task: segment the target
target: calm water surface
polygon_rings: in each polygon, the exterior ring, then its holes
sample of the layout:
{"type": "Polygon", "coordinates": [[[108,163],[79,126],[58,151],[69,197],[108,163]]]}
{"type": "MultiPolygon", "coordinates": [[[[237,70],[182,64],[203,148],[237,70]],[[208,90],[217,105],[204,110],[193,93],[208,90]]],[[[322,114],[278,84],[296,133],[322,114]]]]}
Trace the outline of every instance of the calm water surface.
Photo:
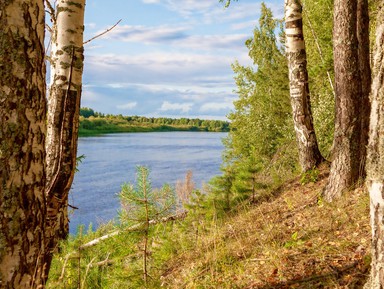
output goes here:
{"type": "Polygon", "coordinates": [[[207,182],[211,177],[220,174],[221,155],[223,150],[222,139],[227,133],[197,132],[156,132],[154,133],[133,133],[111,134],[94,137],[79,138],[78,155],[85,155],[85,159],[78,165],[79,172],[76,173],[69,199],[70,204],[78,208],[70,217],[70,232],[75,233],[78,225],[83,224],[87,227],[91,222],[94,228],[100,224],[115,218],[119,207],[119,201],[116,194],[120,191],[121,185],[125,182],[134,182],[135,176],[135,169],[137,165],[144,165],[150,168],[150,176],[153,187],[160,187],[165,183],[175,184],[176,180],[183,180],[188,169],[193,171],[193,179],[197,187],[201,187],[203,182],[207,182]]]}

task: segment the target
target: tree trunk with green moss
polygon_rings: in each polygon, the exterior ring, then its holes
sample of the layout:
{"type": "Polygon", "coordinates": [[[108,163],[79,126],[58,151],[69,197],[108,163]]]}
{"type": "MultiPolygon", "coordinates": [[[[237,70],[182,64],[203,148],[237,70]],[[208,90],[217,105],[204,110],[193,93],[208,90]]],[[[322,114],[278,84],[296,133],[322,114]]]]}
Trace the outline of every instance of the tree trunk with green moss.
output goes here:
{"type": "Polygon", "coordinates": [[[302,10],[302,6],[299,0],[285,0],[286,43],[286,52],[288,63],[290,86],[290,93],[294,124],[299,152],[299,160],[303,172],[307,171],[319,165],[324,160],[320,152],[314,128],[310,102],[310,98],[308,80],[307,61],[303,31],[302,10]]]}
{"type": "Polygon", "coordinates": [[[52,254],[57,248],[58,241],[66,237],[68,233],[68,194],[73,181],[76,164],[77,143],[79,122],[80,100],[82,88],[83,58],[83,41],[84,19],[85,0],[57,1],[56,13],[53,17],[51,60],[51,79],[48,103],[48,121],[46,146],[47,156],[46,160],[47,166],[47,184],[46,193],[47,203],[46,252],[47,270],[52,258],[52,254]]]}
{"type": "Polygon", "coordinates": [[[370,118],[369,141],[367,163],[367,174],[366,183],[370,196],[370,206],[372,237],[372,258],[370,279],[365,288],[374,289],[384,288],[384,137],[384,69],[383,65],[384,61],[384,1],[380,0],[381,8],[378,15],[375,50],[374,51],[373,81],[372,85],[371,98],[372,102],[370,118]]]}
{"type": "Polygon", "coordinates": [[[44,189],[45,185],[45,150],[44,146],[46,125],[45,73],[44,50],[44,8],[43,1],[31,0],[1,1],[0,10],[0,143],[0,288],[39,288],[43,282],[45,203],[44,189]]]}

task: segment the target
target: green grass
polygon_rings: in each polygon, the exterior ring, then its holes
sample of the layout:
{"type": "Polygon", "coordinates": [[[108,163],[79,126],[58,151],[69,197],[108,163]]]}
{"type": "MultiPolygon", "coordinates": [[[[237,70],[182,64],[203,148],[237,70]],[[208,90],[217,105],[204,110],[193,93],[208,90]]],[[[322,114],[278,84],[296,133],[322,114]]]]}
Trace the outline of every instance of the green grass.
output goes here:
{"type": "MultiPolygon", "coordinates": [[[[362,188],[349,192],[342,198],[330,204],[322,201],[320,195],[327,178],[327,168],[319,170],[316,180],[302,184],[300,177],[284,182],[279,188],[270,187],[260,194],[264,195],[259,203],[243,202],[224,214],[215,207],[215,202],[208,202],[209,198],[201,196],[189,205],[189,213],[185,219],[155,225],[151,229],[152,238],[149,247],[150,271],[151,279],[147,288],[314,288],[362,288],[369,270],[370,257],[369,196],[362,188]]],[[[84,234],[84,229],[62,244],[60,253],[55,256],[47,288],[144,288],[141,265],[142,247],[139,234],[122,228],[115,224],[107,224],[95,231],[89,230],[84,234]],[[120,234],[102,241],[97,245],[80,251],[79,245],[119,229],[120,234]]]]}

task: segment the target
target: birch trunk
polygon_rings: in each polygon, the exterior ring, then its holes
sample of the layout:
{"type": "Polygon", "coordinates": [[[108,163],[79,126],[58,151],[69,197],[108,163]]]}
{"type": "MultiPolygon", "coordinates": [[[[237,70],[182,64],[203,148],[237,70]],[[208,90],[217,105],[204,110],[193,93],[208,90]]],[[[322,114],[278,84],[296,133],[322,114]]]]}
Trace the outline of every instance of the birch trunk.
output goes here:
{"type": "Polygon", "coordinates": [[[383,65],[384,61],[384,1],[381,0],[381,8],[377,20],[376,41],[374,55],[373,78],[371,96],[372,103],[371,110],[371,119],[369,133],[369,139],[367,165],[367,174],[366,183],[370,196],[370,208],[372,235],[372,257],[370,281],[367,283],[365,288],[379,289],[384,288],[384,137],[384,69],[383,65]]]}
{"type": "Polygon", "coordinates": [[[334,0],[334,23],[333,38],[334,54],[335,88],[336,93],[335,106],[336,115],[335,118],[335,127],[331,169],[327,185],[324,192],[324,198],[329,201],[341,196],[343,191],[351,189],[359,179],[361,160],[361,151],[362,145],[361,134],[362,118],[361,114],[365,112],[362,108],[362,84],[360,71],[359,52],[359,44],[357,34],[357,16],[358,0],[334,0]]]}
{"type": "Polygon", "coordinates": [[[11,1],[2,1],[0,7],[0,148],[0,288],[41,288],[42,281],[44,241],[45,203],[44,191],[45,185],[45,150],[44,146],[46,126],[45,72],[44,51],[44,44],[45,14],[43,1],[31,0],[15,0],[11,1]]]}
{"type": "Polygon", "coordinates": [[[307,61],[302,23],[302,6],[299,0],[285,0],[286,43],[286,51],[288,63],[290,86],[290,93],[294,124],[299,151],[299,158],[302,171],[307,171],[319,165],[324,160],[319,150],[316,136],[314,128],[310,103],[310,98],[308,80],[307,61]]]}
{"type": "Polygon", "coordinates": [[[47,186],[46,190],[47,206],[47,234],[46,253],[47,271],[50,264],[53,252],[56,248],[59,240],[65,238],[68,233],[68,193],[72,184],[76,163],[78,128],[81,92],[82,88],[83,57],[83,41],[84,19],[85,0],[74,0],[68,1],[64,0],[57,3],[53,26],[51,57],[51,79],[48,104],[48,121],[46,147],[47,155],[46,161],[47,167],[47,186]]]}

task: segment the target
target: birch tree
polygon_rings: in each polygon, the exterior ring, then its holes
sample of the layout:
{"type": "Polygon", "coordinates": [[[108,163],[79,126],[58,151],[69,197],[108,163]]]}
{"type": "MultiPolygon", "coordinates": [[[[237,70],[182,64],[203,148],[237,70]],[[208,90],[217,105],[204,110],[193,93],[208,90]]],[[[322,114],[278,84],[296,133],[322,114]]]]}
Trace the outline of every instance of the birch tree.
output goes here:
{"type": "Polygon", "coordinates": [[[47,207],[47,223],[46,232],[47,236],[46,247],[46,262],[49,269],[53,251],[57,248],[58,240],[65,238],[68,233],[68,194],[73,181],[76,163],[78,128],[82,84],[83,62],[83,42],[84,20],[85,0],[58,1],[55,11],[47,1],[47,5],[50,7],[53,24],[51,31],[51,51],[50,55],[51,73],[51,80],[49,89],[47,137],[46,143],[47,185],[46,189],[47,207]]]}
{"type": "Polygon", "coordinates": [[[371,94],[371,101],[372,101],[370,118],[369,139],[367,165],[367,174],[366,183],[370,196],[370,208],[372,235],[372,257],[370,281],[366,284],[365,288],[379,289],[384,287],[384,170],[384,138],[382,137],[384,133],[384,69],[383,65],[384,61],[384,1],[381,0],[380,10],[377,19],[377,23],[376,40],[374,54],[373,79],[371,94]]]}
{"type": "Polygon", "coordinates": [[[45,170],[44,166],[45,154],[44,146],[46,126],[45,72],[44,53],[44,8],[43,1],[33,0],[16,0],[12,1],[2,1],[0,7],[0,148],[0,288],[41,288],[43,269],[45,201],[44,191],[45,185],[45,170]]]}
{"type": "Polygon", "coordinates": [[[319,150],[316,136],[314,128],[310,102],[310,98],[308,81],[307,62],[304,37],[303,33],[302,6],[299,0],[285,0],[286,43],[286,53],[288,61],[290,88],[290,94],[294,125],[299,152],[299,160],[303,172],[307,171],[317,166],[324,160],[319,150]]]}

